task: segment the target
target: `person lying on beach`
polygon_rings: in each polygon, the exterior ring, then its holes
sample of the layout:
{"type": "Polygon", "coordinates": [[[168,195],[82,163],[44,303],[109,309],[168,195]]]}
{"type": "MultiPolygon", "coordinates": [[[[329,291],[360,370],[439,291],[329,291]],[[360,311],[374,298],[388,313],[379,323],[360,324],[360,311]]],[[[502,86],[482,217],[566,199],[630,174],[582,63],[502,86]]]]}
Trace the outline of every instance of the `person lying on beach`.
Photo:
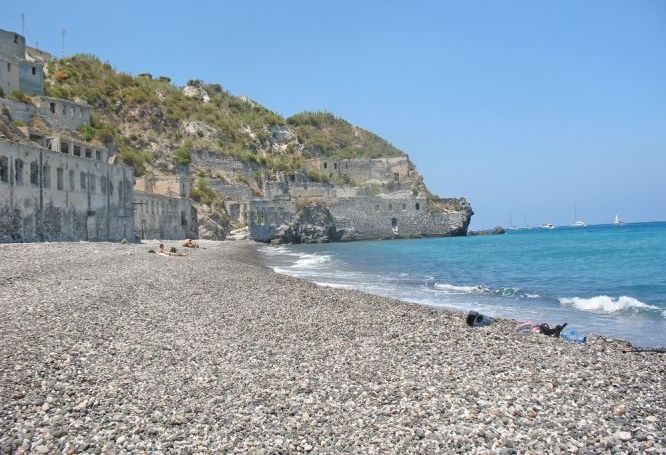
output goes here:
{"type": "Polygon", "coordinates": [[[560,337],[561,332],[569,323],[565,323],[561,325],[557,325],[552,329],[548,324],[544,323],[539,325],[535,324],[531,321],[519,321],[516,327],[516,331],[521,332],[527,331],[531,331],[535,333],[540,333],[549,336],[560,337]]]}
{"type": "Polygon", "coordinates": [[[193,240],[188,238],[183,244],[182,246],[188,248],[199,248],[199,245],[194,242],[193,240]]]}
{"type": "Polygon", "coordinates": [[[178,253],[175,247],[171,247],[170,251],[167,251],[166,247],[162,242],[159,246],[159,250],[157,254],[161,256],[187,256],[187,254],[182,253],[178,253]]]}

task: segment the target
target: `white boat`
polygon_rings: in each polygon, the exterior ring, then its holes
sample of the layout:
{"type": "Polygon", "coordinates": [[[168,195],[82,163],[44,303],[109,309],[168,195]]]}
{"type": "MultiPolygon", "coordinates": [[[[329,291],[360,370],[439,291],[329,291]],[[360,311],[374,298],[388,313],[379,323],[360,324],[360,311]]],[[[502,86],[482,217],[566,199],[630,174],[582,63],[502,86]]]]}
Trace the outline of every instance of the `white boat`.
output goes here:
{"type": "Polygon", "coordinates": [[[625,224],[623,223],[625,222],[620,219],[618,214],[616,214],[613,223],[614,225],[618,225],[625,224]]]}
{"type": "Polygon", "coordinates": [[[575,227],[585,227],[587,226],[586,222],[581,220],[577,220],[577,208],[575,202],[574,205],[574,223],[570,226],[575,227]]]}
{"type": "Polygon", "coordinates": [[[539,228],[546,229],[555,229],[555,226],[553,224],[549,223],[546,223],[539,225],[539,228]]]}

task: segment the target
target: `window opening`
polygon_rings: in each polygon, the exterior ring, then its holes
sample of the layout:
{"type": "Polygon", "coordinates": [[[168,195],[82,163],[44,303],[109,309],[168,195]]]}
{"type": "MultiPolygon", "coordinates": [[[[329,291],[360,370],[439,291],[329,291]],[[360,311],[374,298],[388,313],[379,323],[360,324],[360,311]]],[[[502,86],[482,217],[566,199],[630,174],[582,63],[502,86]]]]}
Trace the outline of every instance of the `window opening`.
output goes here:
{"type": "Polygon", "coordinates": [[[6,183],[10,182],[9,181],[9,161],[7,157],[0,157],[0,181],[6,183]]]}
{"type": "Polygon", "coordinates": [[[64,190],[64,172],[63,168],[57,168],[57,190],[61,191],[64,190]]]}
{"type": "Polygon", "coordinates": [[[38,186],[39,184],[39,165],[37,161],[34,161],[30,163],[30,181],[33,186],[38,186]]]}
{"type": "Polygon", "coordinates": [[[17,185],[22,185],[23,183],[23,161],[19,159],[15,159],[15,181],[17,185]]]}

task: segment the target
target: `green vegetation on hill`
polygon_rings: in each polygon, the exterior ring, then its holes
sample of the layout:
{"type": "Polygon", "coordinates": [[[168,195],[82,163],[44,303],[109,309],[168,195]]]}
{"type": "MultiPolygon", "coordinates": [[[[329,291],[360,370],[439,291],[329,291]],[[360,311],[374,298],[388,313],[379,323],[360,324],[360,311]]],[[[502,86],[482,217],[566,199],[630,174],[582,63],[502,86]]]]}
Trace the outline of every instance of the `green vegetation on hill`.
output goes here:
{"type": "Polygon", "coordinates": [[[286,120],[279,115],[248,99],[231,95],[218,84],[207,84],[198,80],[189,81],[187,85],[196,88],[194,96],[188,96],[167,77],[154,78],[145,73],[135,77],[116,71],[111,65],[91,55],[80,54],[49,63],[46,90],[48,96],[87,102],[92,108],[91,125],[81,128],[80,133],[85,140],[119,144],[124,159],[141,173],[145,172],[150,157],[145,151],[150,145],[159,142],[174,164],[186,164],[190,162],[190,151],[200,149],[222,153],[248,161],[254,161],[272,170],[290,170],[302,168],[302,158],[321,155],[339,158],[399,156],[404,154],[383,139],[327,112],[307,112],[295,115],[286,120]],[[270,129],[278,124],[295,132],[297,140],[292,140],[281,155],[265,158],[263,151],[270,152],[275,143],[270,129]],[[196,126],[187,130],[185,124],[196,126]],[[204,91],[208,99],[204,101],[204,91]]]}
{"type": "Polygon", "coordinates": [[[328,112],[303,112],[292,116],[287,119],[287,123],[295,129],[299,139],[304,145],[304,151],[306,155],[316,156],[320,155],[339,159],[352,158],[370,158],[403,156],[404,153],[380,137],[363,129],[354,126],[343,119],[339,118],[328,112]]]}

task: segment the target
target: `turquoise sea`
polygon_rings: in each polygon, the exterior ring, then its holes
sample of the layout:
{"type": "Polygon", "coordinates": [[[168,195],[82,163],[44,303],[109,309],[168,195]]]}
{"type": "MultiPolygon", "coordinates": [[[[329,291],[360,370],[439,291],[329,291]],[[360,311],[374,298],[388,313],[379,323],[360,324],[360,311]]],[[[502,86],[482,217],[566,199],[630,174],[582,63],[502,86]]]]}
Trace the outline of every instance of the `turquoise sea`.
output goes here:
{"type": "Polygon", "coordinates": [[[600,334],[629,341],[638,346],[666,346],[666,222],[601,225],[583,227],[559,227],[553,230],[539,229],[508,231],[506,235],[282,246],[261,248],[267,263],[278,272],[300,277],[324,285],[360,289],[367,292],[424,304],[468,310],[473,309],[491,316],[525,319],[552,324],[567,322],[583,334],[600,334]]]}

